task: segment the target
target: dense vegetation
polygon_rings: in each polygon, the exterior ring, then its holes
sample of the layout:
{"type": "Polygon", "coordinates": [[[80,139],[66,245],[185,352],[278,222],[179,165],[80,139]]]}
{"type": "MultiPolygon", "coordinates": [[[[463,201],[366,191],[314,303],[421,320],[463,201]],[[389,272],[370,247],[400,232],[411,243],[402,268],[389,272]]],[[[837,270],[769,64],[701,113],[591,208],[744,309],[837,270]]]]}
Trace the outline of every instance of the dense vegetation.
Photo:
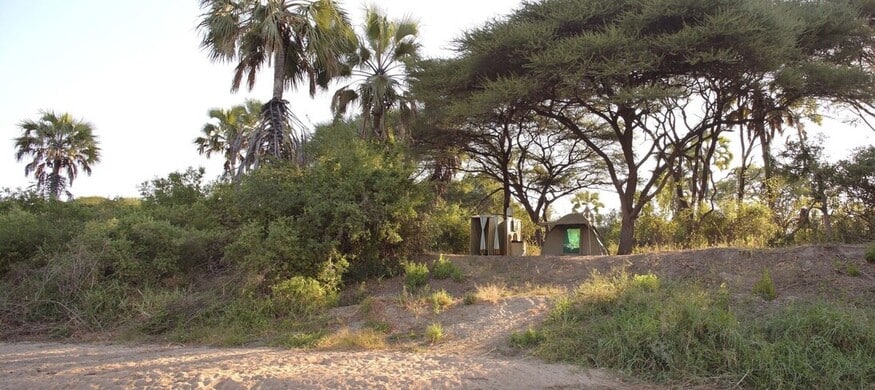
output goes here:
{"type": "Polygon", "coordinates": [[[569,299],[560,301],[543,327],[514,335],[511,340],[518,346],[534,348],[537,354],[548,359],[574,362],[589,366],[614,368],[640,377],[663,382],[683,383],[688,386],[704,383],[719,383],[723,387],[740,386],[769,389],[780,388],[865,388],[875,382],[875,320],[872,311],[833,302],[798,302],[754,316],[751,309],[756,302],[733,302],[727,289],[711,290],[698,286],[661,280],[654,275],[617,275],[597,275],[580,286],[569,299]]]}

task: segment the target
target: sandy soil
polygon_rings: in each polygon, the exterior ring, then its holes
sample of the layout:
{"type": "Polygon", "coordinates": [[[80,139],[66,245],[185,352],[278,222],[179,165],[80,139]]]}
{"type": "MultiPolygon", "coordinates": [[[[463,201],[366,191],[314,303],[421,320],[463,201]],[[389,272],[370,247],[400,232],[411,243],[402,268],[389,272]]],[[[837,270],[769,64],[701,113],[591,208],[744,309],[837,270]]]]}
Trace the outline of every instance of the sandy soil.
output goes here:
{"type": "MultiPolygon", "coordinates": [[[[369,308],[365,311],[359,303],[330,310],[332,327],[355,330],[375,321],[386,324],[390,335],[422,334],[427,325],[440,322],[446,336],[438,345],[428,345],[419,337],[394,343],[386,350],[358,352],[319,350],[285,350],[265,348],[217,348],[166,346],[136,346],[93,344],[65,344],[41,342],[0,343],[0,389],[49,388],[211,388],[224,389],[251,388],[360,388],[571,389],[608,388],[612,389],[643,388],[642,384],[625,383],[617,374],[598,370],[586,370],[563,364],[549,364],[523,356],[507,346],[509,334],[540,322],[551,308],[551,295],[571,290],[596,272],[622,269],[630,273],[654,273],[665,279],[692,281],[709,286],[726,285],[738,299],[752,300],[751,288],[764,269],[768,269],[778,290],[778,300],[760,303],[764,310],[798,299],[816,299],[823,297],[868,305],[875,301],[875,265],[862,260],[866,245],[831,245],[761,250],[725,248],[622,256],[584,257],[494,257],[448,256],[466,275],[465,281],[431,280],[430,290],[444,289],[457,299],[453,306],[441,313],[403,302],[403,278],[388,279],[349,289],[345,300],[358,303],[367,295],[369,308]],[[463,305],[461,296],[485,285],[499,285],[511,293],[498,301],[463,305]],[[861,274],[849,275],[848,265],[855,265],[861,274]]],[[[437,255],[420,259],[433,260],[437,255]]]]}
{"type": "Polygon", "coordinates": [[[60,388],[169,388],[178,389],[201,388],[230,389],[256,388],[265,389],[424,389],[458,388],[475,389],[604,389],[632,388],[613,379],[607,374],[593,370],[582,370],[568,365],[548,364],[528,359],[442,353],[370,352],[319,352],[266,349],[225,349],[154,346],[73,345],[50,343],[0,344],[0,389],[60,388]]]}

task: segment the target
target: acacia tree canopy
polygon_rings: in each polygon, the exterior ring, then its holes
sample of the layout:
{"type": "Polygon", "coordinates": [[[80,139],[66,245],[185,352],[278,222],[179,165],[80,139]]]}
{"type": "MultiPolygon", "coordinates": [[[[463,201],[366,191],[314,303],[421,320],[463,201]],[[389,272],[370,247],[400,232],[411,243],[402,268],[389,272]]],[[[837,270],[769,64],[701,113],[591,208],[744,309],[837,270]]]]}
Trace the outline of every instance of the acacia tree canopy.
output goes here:
{"type": "Polygon", "coordinates": [[[511,15],[466,33],[459,43],[459,57],[442,64],[439,92],[446,103],[445,113],[476,118],[507,107],[553,119],[601,158],[621,205],[620,254],[632,252],[634,223],[642,208],[666,185],[667,171],[689,149],[699,147],[732,125],[751,119],[732,115],[739,100],[766,82],[771,90],[783,92],[786,101],[807,97],[860,101],[871,98],[871,74],[858,64],[871,32],[861,12],[845,2],[777,3],[758,1],[664,0],[656,1],[634,0],[548,0],[527,4],[511,15]]]}

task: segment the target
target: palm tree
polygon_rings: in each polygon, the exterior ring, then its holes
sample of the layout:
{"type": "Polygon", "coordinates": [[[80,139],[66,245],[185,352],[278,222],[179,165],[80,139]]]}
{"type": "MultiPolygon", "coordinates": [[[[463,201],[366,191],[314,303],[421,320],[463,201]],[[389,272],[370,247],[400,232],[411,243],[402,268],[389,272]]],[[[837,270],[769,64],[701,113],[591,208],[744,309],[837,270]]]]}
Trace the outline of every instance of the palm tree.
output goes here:
{"type": "MultiPolygon", "coordinates": [[[[208,115],[211,119],[202,129],[202,136],[196,138],[194,142],[199,153],[209,158],[212,153],[222,153],[225,159],[224,168],[225,177],[232,177],[238,168],[237,164],[246,161],[245,153],[248,148],[248,140],[257,129],[261,114],[262,103],[255,100],[247,100],[244,105],[238,105],[226,110],[216,108],[209,110],[208,115]]],[[[243,166],[244,170],[250,168],[243,166]]]]}
{"type": "Polygon", "coordinates": [[[89,177],[92,171],[91,166],[99,161],[100,149],[91,124],[82,120],[75,120],[68,112],[58,115],[50,111],[41,111],[41,117],[38,121],[24,120],[18,126],[23,131],[23,135],[14,139],[16,151],[15,156],[18,162],[27,157],[33,160],[25,166],[25,177],[34,174],[38,191],[48,196],[53,200],[57,200],[63,191],[69,196],[73,196],[66,188],[71,187],[81,168],[89,177]]]}
{"type": "Polygon", "coordinates": [[[245,75],[249,90],[253,88],[258,70],[264,65],[273,66],[273,94],[271,99],[262,106],[262,124],[250,137],[244,163],[239,167],[257,165],[261,150],[277,158],[301,160],[300,147],[304,137],[293,125],[301,126],[291,112],[288,101],[282,99],[286,87],[295,88],[305,82],[312,98],[318,87],[325,88],[332,78],[349,73],[344,57],[356,47],[355,35],[344,11],[331,0],[298,1],[286,0],[200,0],[201,8],[206,10],[198,27],[203,33],[201,46],[208,50],[213,61],[236,62],[231,91],[236,93],[245,75]]]}
{"type": "Polygon", "coordinates": [[[417,66],[419,44],[416,40],[418,32],[418,24],[408,19],[390,21],[376,9],[370,8],[367,12],[364,27],[364,35],[357,54],[354,58],[353,82],[337,91],[332,100],[332,111],[339,117],[346,113],[349,104],[357,100],[361,108],[363,137],[373,136],[384,141],[390,138],[386,123],[388,110],[397,107],[406,117],[413,112],[414,104],[408,93],[410,74],[417,66]]]}

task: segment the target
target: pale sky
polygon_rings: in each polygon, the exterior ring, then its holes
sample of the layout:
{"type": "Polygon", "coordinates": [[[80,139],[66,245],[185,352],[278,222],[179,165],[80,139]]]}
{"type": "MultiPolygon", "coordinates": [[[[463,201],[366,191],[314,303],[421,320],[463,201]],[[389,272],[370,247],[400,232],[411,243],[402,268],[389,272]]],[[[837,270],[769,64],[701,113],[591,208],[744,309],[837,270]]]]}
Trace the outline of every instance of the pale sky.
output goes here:
{"type": "MultiPolygon", "coordinates": [[[[37,119],[40,108],[69,113],[93,123],[102,148],[102,161],[93,167],[93,176],[80,175],[70,189],[75,196],[138,196],[137,186],[142,182],[193,166],[207,167],[207,178],[211,179],[220,173],[223,161],[215,157],[210,161],[198,155],[192,142],[208,119],[207,111],[212,108],[228,108],[250,98],[266,101],[270,96],[270,75],[259,77],[254,92],[229,93],[232,65],[211,63],[206,53],[199,48],[200,35],[196,28],[200,13],[196,0],[0,0],[0,73],[4,79],[0,96],[0,188],[27,187],[33,180],[24,176],[24,162],[15,162],[13,138],[20,135],[19,122],[25,119],[37,119]]],[[[376,2],[392,19],[408,15],[420,21],[424,56],[450,56],[451,41],[467,29],[479,26],[489,19],[507,14],[520,5],[520,0],[467,1],[463,0],[424,1],[385,0],[376,2]]],[[[850,147],[875,144],[875,132],[862,128],[856,129],[830,120],[824,127],[831,135],[826,146],[832,155],[842,157],[850,147]]],[[[304,94],[286,93],[294,111],[308,126],[331,119],[327,92],[313,101],[304,94]]],[[[357,27],[360,23],[366,2],[341,0],[357,27]]],[[[609,204],[614,197],[605,193],[602,200],[609,204]]]]}

